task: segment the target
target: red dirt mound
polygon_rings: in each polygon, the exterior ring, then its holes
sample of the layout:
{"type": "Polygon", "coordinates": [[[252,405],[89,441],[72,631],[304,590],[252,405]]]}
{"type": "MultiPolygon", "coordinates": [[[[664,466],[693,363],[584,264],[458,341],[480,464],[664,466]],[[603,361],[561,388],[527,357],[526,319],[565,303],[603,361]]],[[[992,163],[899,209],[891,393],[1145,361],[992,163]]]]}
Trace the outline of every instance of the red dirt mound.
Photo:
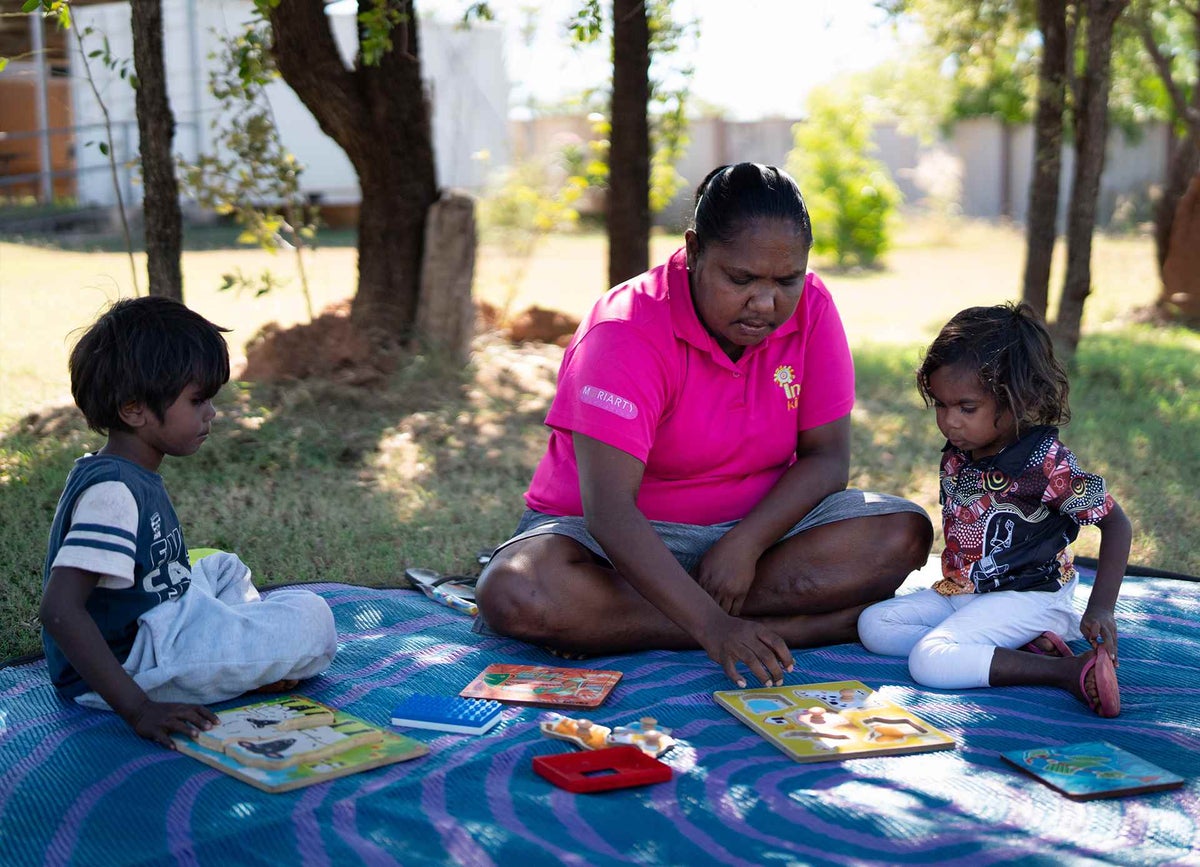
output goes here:
{"type": "Polygon", "coordinates": [[[310,323],[304,323],[285,329],[274,323],[267,324],[246,346],[246,365],[242,374],[243,379],[254,381],[277,381],[319,378],[351,385],[367,385],[378,381],[394,371],[397,365],[397,348],[382,345],[352,326],[348,316],[350,303],[344,302],[330,307],[310,323]]]}
{"type": "Polygon", "coordinates": [[[578,320],[558,311],[533,306],[513,317],[507,329],[509,339],[514,343],[531,342],[541,342],[552,343],[566,347],[579,324],[578,320]]]}

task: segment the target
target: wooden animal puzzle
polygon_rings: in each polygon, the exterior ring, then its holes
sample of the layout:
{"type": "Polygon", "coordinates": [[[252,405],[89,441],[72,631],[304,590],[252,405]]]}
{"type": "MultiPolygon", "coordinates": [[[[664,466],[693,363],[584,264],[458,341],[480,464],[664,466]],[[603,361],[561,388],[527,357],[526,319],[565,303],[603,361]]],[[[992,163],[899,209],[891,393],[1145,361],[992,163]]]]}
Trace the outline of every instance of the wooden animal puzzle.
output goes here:
{"type": "Polygon", "coordinates": [[[951,749],[956,745],[953,738],[925,722],[904,708],[881,697],[875,691],[858,681],[834,682],[715,692],[713,697],[732,714],[790,757],[799,762],[838,761],[856,757],[897,755],[951,749]]]}
{"type": "Polygon", "coordinates": [[[655,718],[647,716],[623,726],[612,728],[594,722],[585,718],[573,719],[557,713],[546,713],[539,723],[540,730],[546,736],[567,741],[585,749],[595,750],[618,746],[634,746],[655,759],[674,746],[675,741],[670,734],[670,729],[659,727],[655,718]]]}
{"type": "Polygon", "coordinates": [[[491,664],[460,692],[461,697],[491,699],[499,701],[541,706],[597,707],[604,701],[622,675],[620,671],[564,668],[548,666],[491,664]]]}
{"type": "Polygon", "coordinates": [[[567,741],[585,749],[601,749],[612,745],[608,739],[612,730],[608,727],[593,722],[584,718],[574,719],[555,713],[547,713],[539,723],[539,729],[545,736],[567,741]]]}
{"type": "Polygon", "coordinates": [[[1005,752],[1000,755],[1004,760],[1070,798],[1079,801],[1138,794],[1178,788],[1183,785],[1183,778],[1107,742],[1099,741],[1005,752]]]}
{"type": "Polygon", "coordinates": [[[659,726],[655,717],[644,716],[637,721],[614,728],[607,738],[610,745],[631,745],[640,749],[649,756],[658,757],[675,746],[675,739],[670,735],[671,729],[659,726]]]}
{"type": "Polygon", "coordinates": [[[220,724],[202,733],[194,740],[175,735],[177,749],[264,791],[280,792],[417,757],[428,752],[424,745],[302,696],[291,695],[217,712],[220,724]]]}

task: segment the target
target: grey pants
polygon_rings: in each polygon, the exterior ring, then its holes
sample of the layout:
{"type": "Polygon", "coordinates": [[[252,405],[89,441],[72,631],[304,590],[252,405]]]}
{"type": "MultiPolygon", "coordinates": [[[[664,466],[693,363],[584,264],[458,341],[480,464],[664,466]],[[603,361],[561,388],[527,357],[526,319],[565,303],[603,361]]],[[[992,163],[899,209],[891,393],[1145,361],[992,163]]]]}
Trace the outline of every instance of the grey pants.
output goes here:
{"type": "MultiPolygon", "coordinates": [[[[842,520],[909,512],[926,515],[924,509],[911,501],[892,495],[849,489],[831,494],[820,502],[799,522],[780,537],[780,542],[805,531],[842,520]]],[[[692,575],[708,550],[739,522],[731,521],[713,525],[697,525],[651,520],[651,525],[683,569],[692,575]]],[[[602,561],[611,565],[601,546],[587,531],[584,517],[577,516],[553,516],[527,509],[518,525],[514,536],[499,546],[496,552],[516,542],[544,535],[560,535],[573,539],[602,561]]],[[[471,629],[480,634],[496,634],[480,614],[471,629]]]]}
{"type": "MultiPolygon", "coordinates": [[[[849,489],[831,494],[820,502],[777,541],[783,541],[805,531],[846,519],[869,517],[905,512],[912,512],[924,515],[925,511],[914,502],[892,495],[849,489]]],[[[651,520],[651,525],[685,571],[692,573],[706,552],[739,521],[732,521],[711,525],[698,525],[651,520]]],[[[566,536],[576,541],[604,562],[611,562],[599,544],[587,531],[584,517],[577,516],[553,516],[527,509],[519,523],[514,536],[498,547],[498,551],[516,542],[537,536],[550,534],[566,536]]]]}
{"type": "MultiPolygon", "coordinates": [[[[234,554],[216,553],[198,560],[192,567],[190,588],[181,596],[153,607],[139,618],[138,631],[124,668],[153,701],[207,704],[233,698],[255,688],[284,679],[305,679],[327,670],[336,652],[337,636],[332,612],[322,596],[300,588],[283,588],[261,597],[252,583],[250,570],[234,554]]],[[[96,692],[86,692],[75,699],[79,704],[100,709],[111,709],[96,692]]]]}

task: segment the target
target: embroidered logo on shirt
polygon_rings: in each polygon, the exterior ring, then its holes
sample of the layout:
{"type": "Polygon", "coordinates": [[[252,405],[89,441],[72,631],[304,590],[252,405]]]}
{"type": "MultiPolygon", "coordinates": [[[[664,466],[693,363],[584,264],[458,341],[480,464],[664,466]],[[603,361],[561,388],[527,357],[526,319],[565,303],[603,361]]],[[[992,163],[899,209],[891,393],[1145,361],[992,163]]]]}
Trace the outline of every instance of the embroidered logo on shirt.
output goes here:
{"type": "Polygon", "coordinates": [[[627,420],[635,419],[638,415],[638,408],[632,401],[591,385],[584,385],[580,391],[580,400],[584,403],[607,411],[627,420]]]}
{"type": "Polygon", "coordinates": [[[774,372],[774,382],[783,389],[788,409],[798,409],[798,400],[801,390],[801,384],[796,380],[794,369],[789,365],[781,365],[774,372]]]}

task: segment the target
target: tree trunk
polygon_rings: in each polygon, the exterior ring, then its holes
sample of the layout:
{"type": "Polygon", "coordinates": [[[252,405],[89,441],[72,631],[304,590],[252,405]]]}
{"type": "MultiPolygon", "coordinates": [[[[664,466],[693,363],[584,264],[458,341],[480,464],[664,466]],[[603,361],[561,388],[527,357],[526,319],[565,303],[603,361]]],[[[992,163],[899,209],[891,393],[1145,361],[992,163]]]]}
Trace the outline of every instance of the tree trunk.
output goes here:
{"type": "Polygon", "coordinates": [[[1085,65],[1077,110],[1076,137],[1076,162],[1072,185],[1067,228],[1067,271],[1054,329],[1056,347],[1065,361],[1071,360],[1078,345],[1084,304],[1091,290],[1090,264],[1100,182],[1104,165],[1108,128],[1108,96],[1110,88],[1113,33],[1116,21],[1127,6],[1128,0],[1085,0],[1086,24],[1085,65]]]}
{"type": "Polygon", "coordinates": [[[475,328],[475,311],[472,294],[476,247],[475,202],[470,196],[459,193],[444,193],[431,209],[426,223],[425,256],[422,267],[422,288],[416,319],[417,332],[426,345],[445,352],[460,362],[466,362],[475,328]]]}
{"type": "Polygon", "coordinates": [[[1197,146],[1196,139],[1190,136],[1173,139],[1162,196],[1156,206],[1154,235],[1157,260],[1160,272],[1167,254],[1175,213],[1180,199],[1186,190],[1191,179],[1200,169],[1200,150],[1197,146]]]}
{"type": "MultiPolygon", "coordinates": [[[[359,282],[350,317],[358,328],[379,332],[391,340],[406,337],[414,325],[418,301],[426,216],[437,195],[430,115],[420,71],[415,4],[409,0],[390,0],[390,6],[404,17],[391,33],[393,47],[384,53],[376,67],[363,64],[361,53],[352,71],[344,66],[330,28],[323,0],[290,0],[271,9],[272,52],[281,75],[315,117],[321,129],[345,151],[357,174],[361,191],[358,246],[359,282]]],[[[370,11],[375,5],[369,0],[359,0],[360,11],[370,11]]]]}
{"type": "Polygon", "coordinates": [[[1162,269],[1164,287],[1158,302],[1159,311],[1194,328],[1200,327],[1200,173],[1191,178],[1187,191],[1180,199],[1172,219],[1172,231],[1162,269]]]}
{"type": "Polygon", "coordinates": [[[150,294],[170,297],[182,301],[181,247],[182,243],[182,220],[172,147],[174,132],[174,119],[167,93],[163,53],[162,0],[132,0],[131,7],[134,67],[137,77],[135,100],[143,189],[143,215],[150,294]]]}
{"type": "Polygon", "coordinates": [[[1028,211],[1026,221],[1026,259],[1022,296],[1044,319],[1047,315],[1049,279],[1054,248],[1057,236],[1057,218],[1061,169],[1068,49],[1066,13],[1067,0],[1038,0],[1038,22],[1043,41],[1043,53],[1039,70],[1038,97],[1034,133],[1034,163],[1030,186],[1028,211]]]}
{"type": "Polygon", "coordinates": [[[650,177],[650,139],[647,109],[650,94],[649,77],[649,27],[646,4],[637,0],[613,0],[613,81],[608,190],[606,219],[609,244],[608,285],[613,286],[641,273],[649,267],[649,239],[651,222],[649,199],[650,177]]]}
{"type": "MultiPolygon", "coordinates": [[[[1179,295],[1178,287],[1171,286],[1163,267],[1168,252],[1179,203],[1193,176],[1200,172],[1200,85],[1192,85],[1190,103],[1186,97],[1185,92],[1173,78],[1171,65],[1158,49],[1148,23],[1143,35],[1175,108],[1176,123],[1183,122],[1188,135],[1174,139],[1162,196],[1156,208],[1155,223],[1156,255],[1164,285],[1155,306],[1169,315],[1180,316],[1192,325],[1200,324],[1200,292],[1190,291],[1183,298],[1173,297],[1179,295]]],[[[1200,5],[1192,9],[1192,40],[1197,74],[1200,74],[1200,5]]]]}

